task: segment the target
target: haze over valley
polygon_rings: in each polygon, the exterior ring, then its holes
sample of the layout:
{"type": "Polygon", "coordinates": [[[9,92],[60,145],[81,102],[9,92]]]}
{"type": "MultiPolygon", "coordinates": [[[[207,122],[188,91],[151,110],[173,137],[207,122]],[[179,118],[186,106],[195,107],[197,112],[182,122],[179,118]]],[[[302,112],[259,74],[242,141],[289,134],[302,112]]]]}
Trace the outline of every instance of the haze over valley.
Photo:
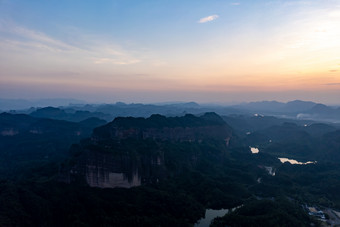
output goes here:
{"type": "Polygon", "coordinates": [[[0,0],[0,226],[189,226],[203,227],[210,226],[340,226],[340,35],[340,2],[336,0],[287,0],[194,1],[120,0],[86,1],[74,0],[44,1],[0,0]]]}

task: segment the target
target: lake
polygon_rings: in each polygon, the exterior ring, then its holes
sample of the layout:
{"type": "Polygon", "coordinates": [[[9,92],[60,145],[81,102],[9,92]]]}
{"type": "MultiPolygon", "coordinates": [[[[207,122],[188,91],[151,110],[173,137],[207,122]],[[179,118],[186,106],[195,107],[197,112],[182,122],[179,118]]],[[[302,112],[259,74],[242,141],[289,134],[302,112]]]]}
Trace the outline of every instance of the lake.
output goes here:
{"type": "Polygon", "coordinates": [[[251,152],[254,154],[255,154],[259,153],[259,149],[255,147],[250,147],[251,152]]]}
{"type": "Polygon", "coordinates": [[[228,213],[229,211],[229,209],[221,209],[219,210],[207,209],[205,213],[205,217],[199,220],[194,226],[197,227],[208,227],[213,219],[217,217],[221,217],[228,213]]]}
{"type": "Polygon", "coordinates": [[[301,165],[310,164],[315,164],[316,162],[317,161],[311,162],[313,161],[301,162],[297,161],[297,160],[285,158],[278,158],[281,162],[282,163],[289,162],[291,164],[297,164],[301,165]]]}

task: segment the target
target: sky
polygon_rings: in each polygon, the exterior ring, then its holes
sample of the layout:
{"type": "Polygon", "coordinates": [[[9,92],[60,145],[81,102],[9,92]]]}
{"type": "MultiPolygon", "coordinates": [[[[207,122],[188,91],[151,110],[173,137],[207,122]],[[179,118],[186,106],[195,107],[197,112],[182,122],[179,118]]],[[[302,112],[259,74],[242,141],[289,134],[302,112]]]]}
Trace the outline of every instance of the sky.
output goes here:
{"type": "Polygon", "coordinates": [[[340,104],[340,0],[285,1],[249,0],[107,0],[96,1],[72,0],[0,0],[0,98],[18,99],[59,98],[72,98],[95,102],[139,102],[194,101],[202,103],[230,103],[269,100],[286,101],[298,99],[314,101],[329,104],[340,104]]]}

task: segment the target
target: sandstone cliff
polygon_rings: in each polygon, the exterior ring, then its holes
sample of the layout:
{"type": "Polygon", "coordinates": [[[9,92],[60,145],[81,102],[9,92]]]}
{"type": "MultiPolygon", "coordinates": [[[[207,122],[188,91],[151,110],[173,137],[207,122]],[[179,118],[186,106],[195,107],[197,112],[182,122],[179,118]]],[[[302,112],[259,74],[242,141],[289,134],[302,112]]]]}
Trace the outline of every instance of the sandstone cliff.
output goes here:
{"type": "Polygon", "coordinates": [[[231,135],[231,129],[216,113],[207,113],[199,117],[189,114],[182,117],[166,117],[159,115],[153,115],[148,118],[117,118],[110,123],[95,129],[90,139],[73,148],[73,153],[76,153],[75,163],[67,171],[67,181],[71,181],[78,177],[82,177],[90,186],[97,187],[132,187],[147,183],[155,183],[164,177],[169,174],[169,166],[173,164],[175,171],[182,165],[192,166],[196,163],[200,152],[207,152],[196,147],[208,140],[221,141],[227,148],[231,135]],[[180,151],[179,155],[171,155],[176,153],[180,151]]]}

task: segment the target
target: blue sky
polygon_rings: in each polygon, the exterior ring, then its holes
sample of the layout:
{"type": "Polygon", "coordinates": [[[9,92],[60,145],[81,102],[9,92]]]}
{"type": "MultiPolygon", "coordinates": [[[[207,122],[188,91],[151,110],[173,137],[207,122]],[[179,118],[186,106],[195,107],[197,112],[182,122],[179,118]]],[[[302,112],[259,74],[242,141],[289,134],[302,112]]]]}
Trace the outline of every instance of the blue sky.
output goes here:
{"type": "Polygon", "coordinates": [[[198,1],[76,1],[48,1],[0,0],[0,98],[74,98],[97,101],[155,102],[176,100],[206,102],[233,102],[277,99],[283,101],[298,99],[335,103],[340,95],[340,59],[338,54],[340,50],[340,2],[335,0],[291,1],[280,1],[248,0],[238,1],[220,0],[198,1]]]}

